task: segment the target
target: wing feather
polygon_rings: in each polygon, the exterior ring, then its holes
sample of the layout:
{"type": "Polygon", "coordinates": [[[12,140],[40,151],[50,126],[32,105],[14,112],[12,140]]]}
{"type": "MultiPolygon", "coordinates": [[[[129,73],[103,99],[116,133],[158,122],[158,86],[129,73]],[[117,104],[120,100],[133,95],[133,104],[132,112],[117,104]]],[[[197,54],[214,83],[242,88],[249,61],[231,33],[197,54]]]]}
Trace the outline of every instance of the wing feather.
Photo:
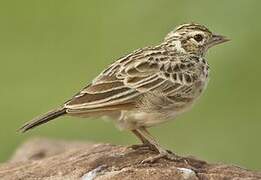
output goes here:
{"type": "Polygon", "coordinates": [[[120,59],[111,65],[96,78],[90,85],[85,88],[73,98],[64,105],[70,111],[78,112],[78,113],[82,112],[101,111],[110,109],[111,110],[122,110],[123,107],[136,108],[137,99],[143,94],[160,88],[164,94],[173,94],[178,89],[182,87],[182,83],[184,83],[187,78],[179,76],[181,70],[177,62],[172,59],[167,60],[170,56],[167,55],[166,51],[159,51],[159,49],[154,49],[146,48],[148,49],[139,50],[125,57],[120,59]]]}

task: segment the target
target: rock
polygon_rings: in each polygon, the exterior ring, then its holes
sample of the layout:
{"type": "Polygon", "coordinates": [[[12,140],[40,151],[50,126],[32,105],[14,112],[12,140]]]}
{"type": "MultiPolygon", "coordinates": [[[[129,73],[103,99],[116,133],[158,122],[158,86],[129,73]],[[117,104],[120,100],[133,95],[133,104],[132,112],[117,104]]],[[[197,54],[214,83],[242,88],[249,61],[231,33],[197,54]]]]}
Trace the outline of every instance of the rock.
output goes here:
{"type": "Polygon", "coordinates": [[[21,179],[36,180],[40,179],[49,180],[123,180],[143,180],[147,179],[154,180],[166,180],[170,179],[185,180],[205,180],[209,179],[220,180],[230,179],[241,180],[253,180],[261,179],[261,172],[257,172],[230,165],[220,164],[212,164],[190,157],[184,157],[183,160],[176,162],[162,159],[152,164],[141,164],[140,162],[147,157],[155,155],[154,152],[146,150],[134,150],[126,147],[107,144],[94,144],[82,142],[70,142],[57,140],[39,139],[33,139],[20,147],[16,152],[9,162],[0,165],[0,180],[14,180],[21,179]]]}

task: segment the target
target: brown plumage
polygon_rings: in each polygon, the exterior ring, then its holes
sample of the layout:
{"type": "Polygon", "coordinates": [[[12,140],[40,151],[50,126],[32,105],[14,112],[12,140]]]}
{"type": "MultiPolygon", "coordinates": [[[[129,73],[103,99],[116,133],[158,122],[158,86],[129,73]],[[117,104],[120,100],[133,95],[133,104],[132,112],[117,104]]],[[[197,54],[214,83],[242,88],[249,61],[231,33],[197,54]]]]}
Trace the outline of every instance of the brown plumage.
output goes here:
{"type": "Polygon", "coordinates": [[[96,116],[108,116],[114,118],[117,125],[122,129],[126,129],[131,131],[146,145],[159,152],[159,156],[155,157],[149,160],[154,160],[159,157],[166,156],[172,159],[174,156],[163,149],[151,136],[145,128],[153,126],[174,118],[189,108],[201,94],[205,88],[208,80],[209,67],[204,57],[208,49],[213,46],[228,41],[224,36],[212,34],[206,27],[196,24],[185,24],[180,26],[166,36],[163,42],[158,46],[139,49],[128,55],[117,60],[106,69],[91,83],[70,100],[65,103],[62,107],[37,118],[23,126],[20,130],[23,132],[42,124],[62,115],[66,115],[83,117],[96,116]]]}

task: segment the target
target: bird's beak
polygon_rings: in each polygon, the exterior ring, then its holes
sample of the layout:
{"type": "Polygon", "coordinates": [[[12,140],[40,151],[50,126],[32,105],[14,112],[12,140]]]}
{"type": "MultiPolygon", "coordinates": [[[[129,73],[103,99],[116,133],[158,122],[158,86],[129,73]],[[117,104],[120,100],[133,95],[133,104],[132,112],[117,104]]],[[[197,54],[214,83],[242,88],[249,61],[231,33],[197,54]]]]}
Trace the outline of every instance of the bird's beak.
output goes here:
{"type": "Polygon", "coordinates": [[[219,44],[229,41],[230,41],[230,39],[224,36],[220,35],[218,35],[214,34],[208,43],[208,47],[212,47],[219,44]]]}

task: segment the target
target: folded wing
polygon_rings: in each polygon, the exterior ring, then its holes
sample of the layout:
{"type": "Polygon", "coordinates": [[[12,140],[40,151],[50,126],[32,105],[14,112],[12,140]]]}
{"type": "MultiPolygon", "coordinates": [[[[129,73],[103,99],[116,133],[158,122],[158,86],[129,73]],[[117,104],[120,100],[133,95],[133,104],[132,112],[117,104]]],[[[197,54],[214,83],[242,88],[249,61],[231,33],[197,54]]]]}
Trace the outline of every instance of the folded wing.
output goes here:
{"type": "Polygon", "coordinates": [[[152,49],[141,49],[115,62],[99,75],[90,85],[86,87],[69,101],[65,103],[65,107],[69,113],[74,113],[108,111],[115,111],[127,109],[133,109],[137,107],[137,100],[145,93],[156,90],[158,88],[163,88],[168,89],[172,86],[172,90],[179,87],[180,82],[173,82],[168,76],[164,75],[166,70],[162,67],[164,62],[158,61],[161,59],[163,60],[169,57],[163,53],[152,49]]]}

